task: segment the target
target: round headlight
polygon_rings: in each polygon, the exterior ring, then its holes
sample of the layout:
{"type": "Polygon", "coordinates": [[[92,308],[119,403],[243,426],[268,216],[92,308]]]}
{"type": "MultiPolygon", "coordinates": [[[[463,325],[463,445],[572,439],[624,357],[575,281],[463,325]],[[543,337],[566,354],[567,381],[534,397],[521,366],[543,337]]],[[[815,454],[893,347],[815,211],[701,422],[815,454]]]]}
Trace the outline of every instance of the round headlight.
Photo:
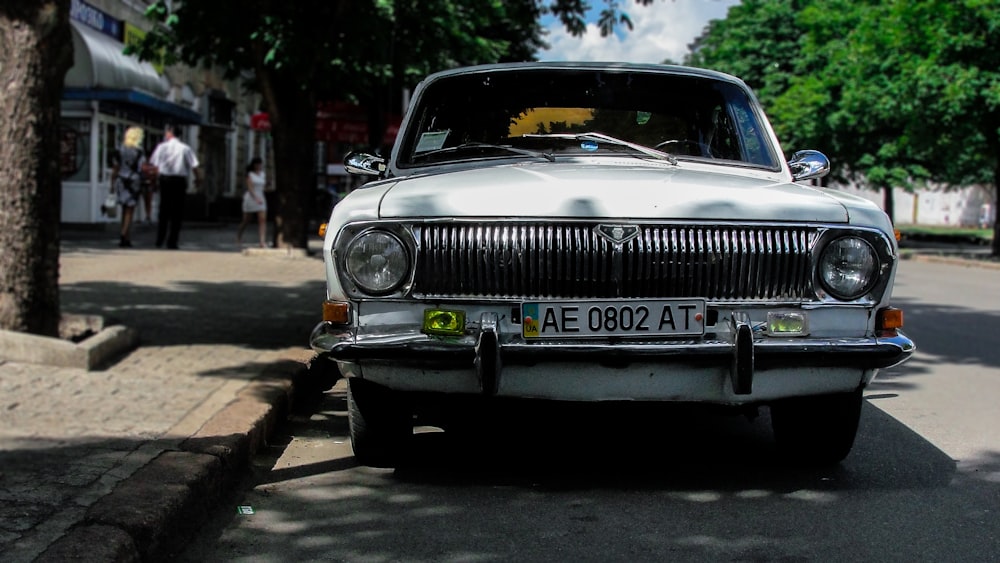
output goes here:
{"type": "Polygon", "coordinates": [[[385,231],[373,230],[361,234],[351,241],[346,252],[345,265],[349,275],[362,291],[375,295],[392,292],[402,284],[408,275],[409,263],[406,249],[402,242],[393,234],[385,231]]]}
{"type": "Polygon", "coordinates": [[[823,288],[836,298],[843,300],[853,300],[862,296],[871,289],[877,279],[879,264],[875,251],[867,241],[854,237],[844,237],[833,241],[823,250],[819,262],[819,278],[823,288]]]}

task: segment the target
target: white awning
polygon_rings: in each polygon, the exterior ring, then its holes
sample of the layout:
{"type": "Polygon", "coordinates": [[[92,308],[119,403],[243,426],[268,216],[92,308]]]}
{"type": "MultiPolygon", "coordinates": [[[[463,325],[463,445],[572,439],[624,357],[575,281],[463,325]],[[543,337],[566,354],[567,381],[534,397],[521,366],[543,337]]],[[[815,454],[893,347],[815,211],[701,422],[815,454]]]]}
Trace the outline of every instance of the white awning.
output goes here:
{"type": "Polygon", "coordinates": [[[123,54],[124,45],[114,39],[75,21],[71,21],[74,52],[74,64],[65,77],[65,88],[74,88],[128,90],[137,90],[164,98],[169,92],[169,82],[157,72],[150,63],[138,61],[137,57],[123,54]]]}

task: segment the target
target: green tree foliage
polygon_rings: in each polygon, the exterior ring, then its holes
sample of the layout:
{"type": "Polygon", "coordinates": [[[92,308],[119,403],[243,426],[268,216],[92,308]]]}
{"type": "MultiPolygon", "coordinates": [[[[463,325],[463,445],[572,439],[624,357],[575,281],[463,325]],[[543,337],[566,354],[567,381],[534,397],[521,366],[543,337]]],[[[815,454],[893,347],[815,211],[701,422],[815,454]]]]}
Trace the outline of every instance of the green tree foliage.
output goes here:
{"type": "MultiPolygon", "coordinates": [[[[787,81],[787,88],[776,96],[772,103],[774,116],[785,139],[798,146],[821,146],[836,157],[835,177],[852,180],[883,190],[888,199],[893,187],[913,188],[916,183],[929,177],[919,151],[904,134],[905,123],[909,118],[900,108],[899,83],[884,70],[894,65],[891,53],[877,43],[895,31],[886,27],[880,2],[860,2],[849,0],[826,0],[808,3],[796,12],[795,20],[803,31],[795,74],[787,81]]],[[[891,208],[891,199],[886,200],[887,207],[891,208]]]]}
{"type": "MultiPolygon", "coordinates": [[[[890,194],[892,187],[914,188],[927,180],[952,185],[992,184],[993,202],[1000,179],[1000,0],[747,0],[731,9],[726,19],[712,23],[695,43],[689,64],[714,68],[741,76],[757,91],[785,146],[818,148],[831,154],[837,176],[850,178],[890,194]]],[[[994,254],[1000,254],[1000,237],[994,237],[994,254]]]]}
{"type": "MultiPolygon", "coordinates": [[[[307,243],[305,213],[315,181],[312,143],[317,101],[335,99],[356,100],[368,109],[370,144],[377,150],[385,128],[384,109],[399,107],[400,92],[430,72],[463,65],[531,59],[544,44],[539,18],[544,14],[555,15],[572,34],[582,34],[586,28],[584,16],[589,6],[581,0],[231,0],[172,2],[158,0],[148,10],[146,15],[160,23],[135,50],[143,58],[165,57],[165,63],[208,64],[225,70],[232,78],[252,70],[252,87],[261,92],[269,111],[275,147],[278,227],[283,244],[302,247],[307,243]]],[[[606,0],[599,24],[604,36],[620,25],[631,27],[631,22],[616,0],[606,0]]],[[[635,0],[639,6],[654,0],[635,0]]]]}
{"type": "Polygon", "coordinates": [[[210,2],[174,2],[172,12],[162,0],[149,7],[146,15],[160,23],[135,50],[144,58],[164,57],[166,63],[205,64],[224,70],[231,78],[252,71],[251,87],[261,92],[272,124],[278,201],[277,220],[281,244],[305,248],[307,241],[306,211],[311,203],[315,183],[313,143],[316,105],[319,100],[354,99],[369,108],[372,139],[380,139],[385,126],[382,112],[399,96],[398,92],[428,71],[451,66],[499,60],[514,44],[531,46],[541,41],[535,29],[519,25],[511,18],[538,17],[537,11],[518,9],[507,11],[504,2],[427,1],[355,0],[214,0],[210,2]]]}
{"type": "MultiPolygon", "coordinates": [[[[926,0],[919,2],[895,1],[888,3],[887,16],[908,32],[893,34],[889,47],[898,58],[899,66],[892,73],[906,88],[901,90],[907,95],[905,111],[912,115],[904,134],[922,149],[936,180],[957,185],[976,183],[992,185],[994,207],[1000,187],[1000,0],[926,0]]],[[[992,253],[1000,257],[1000,224],[995,223],[992,253]]]]}
{"type": "Polygon", "coordinates": [[[799,42],[802,32],[796,22],[797,14],[804,2],[795,0],[746,0],[730,8],[726,18],[711,21],[705,30],[691,45],[691,52],[684,64],[722,71],[739,77],[755,90],[763,103],[767,104],[787,89],[790,78],[794,75],[801,50],[799,42]]]}

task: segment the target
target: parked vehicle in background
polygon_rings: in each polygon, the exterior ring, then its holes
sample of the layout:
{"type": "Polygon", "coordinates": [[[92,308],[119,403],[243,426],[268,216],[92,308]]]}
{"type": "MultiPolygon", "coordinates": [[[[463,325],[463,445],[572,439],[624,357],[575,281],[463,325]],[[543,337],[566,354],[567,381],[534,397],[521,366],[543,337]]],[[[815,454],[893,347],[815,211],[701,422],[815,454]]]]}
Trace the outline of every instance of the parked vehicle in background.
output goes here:
{"type": "Polygon", "coordinates": [[[898,250],[889,219],[876,205],[862,199],[794,182],[822,176],[830,169],[826,157],[815,151],[798,151],[787,161],[754,95],[740,79],[712,71],[674,66],[585,63],[520,63],[463,68],[430,75],[418,86],[390,158],[351,153],[345,161],[349,171],[378,177],[345,197],[333,210],[323,243],[327,282],[324,319],[311,334],[311,348],[336,363],[349,382],[350,431],[357,460],[372,466],[397,465],[424,402],[517,398],[557,401],[695,402],[743,407],[769,406],[779,449],[797,462],[836,463],[849,453],[856,433],[864,388],[880,369],[905,361],[915,346],[901,331],[902,313],[889,305],[898,250]]]}

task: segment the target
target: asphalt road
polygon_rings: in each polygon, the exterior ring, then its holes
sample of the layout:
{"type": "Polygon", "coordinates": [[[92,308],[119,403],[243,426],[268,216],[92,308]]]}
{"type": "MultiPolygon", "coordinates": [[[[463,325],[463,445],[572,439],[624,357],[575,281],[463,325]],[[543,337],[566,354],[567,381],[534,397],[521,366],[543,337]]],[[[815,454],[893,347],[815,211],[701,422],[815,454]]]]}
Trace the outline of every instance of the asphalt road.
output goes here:
{"type": "Polygon", "coordinates": [[[819,471],[792,468],[776,463],[766,410],[755,420],[703,412],[677,412],[639,417],[603,409],[561,412],[543,419],[519,410],[495,412],[498,422],[488,439],[459,439],[435,431],[419,434],[411,466],[397,472],[355,466],[346,434],[346,409],[341,381],[312,408],[294,417],[286,437],[259,458],[253,477],[180,559],[189,561],[1000,561],[1000,337],[1000,271],[904,260],[897,279],[895,303],[905,309],[907,331],[920,349],[906,365],[882,372],[867,392],[859,436],[851,455],[838,467],[819,471]]]}

